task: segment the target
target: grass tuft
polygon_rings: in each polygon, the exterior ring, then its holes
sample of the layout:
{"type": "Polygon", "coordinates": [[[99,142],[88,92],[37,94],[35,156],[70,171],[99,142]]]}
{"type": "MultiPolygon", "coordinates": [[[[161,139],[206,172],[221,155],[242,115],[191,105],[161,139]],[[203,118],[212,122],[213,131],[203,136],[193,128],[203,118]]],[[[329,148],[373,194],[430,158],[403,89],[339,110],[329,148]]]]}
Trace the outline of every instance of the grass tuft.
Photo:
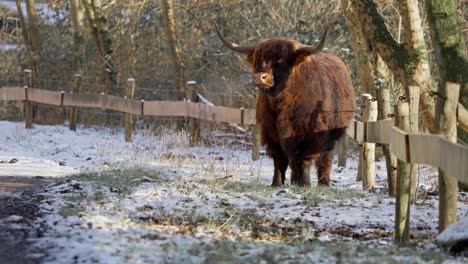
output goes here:
{"type": "MultiPolygon", "coordinates": [[[[108,187],[110,191],[122,195],[129,194],[134,187],[145,182],[155,182],[163,180],[161,171],[139,166],[133,166],[135,167],[123,168],[112,168],[104,170],[85,172],[71,175],[61,179],[60,182],[71,180],[77,180],[81,182],[87,182],[98,189],[101,187],[108,187]]],[[[97,200],[102,200],[103,196],[102,192],[96,192],[94,195],[97,200]]]]}

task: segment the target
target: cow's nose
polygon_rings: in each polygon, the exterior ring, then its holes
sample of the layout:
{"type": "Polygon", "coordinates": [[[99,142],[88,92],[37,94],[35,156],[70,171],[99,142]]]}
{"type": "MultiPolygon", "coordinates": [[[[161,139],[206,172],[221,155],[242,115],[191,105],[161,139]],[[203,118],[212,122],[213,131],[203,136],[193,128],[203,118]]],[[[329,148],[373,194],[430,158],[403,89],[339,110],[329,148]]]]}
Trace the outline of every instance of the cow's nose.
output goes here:
{"type": "Polygon", "coordinates": [[[259,87],[263,88],[268,87],[266,88],[273,86],[274,84],[272,75],[270,73],[266,73],[262,72],[264,73],[255,73],[254,76],[254,84],[259,87]]]}

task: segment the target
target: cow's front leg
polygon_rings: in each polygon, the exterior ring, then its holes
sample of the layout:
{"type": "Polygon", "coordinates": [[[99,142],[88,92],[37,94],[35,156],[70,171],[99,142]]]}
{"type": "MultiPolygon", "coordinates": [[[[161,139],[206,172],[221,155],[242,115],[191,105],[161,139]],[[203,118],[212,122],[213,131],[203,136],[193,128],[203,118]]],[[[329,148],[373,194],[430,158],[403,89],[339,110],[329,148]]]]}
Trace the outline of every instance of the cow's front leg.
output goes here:
{"type": "Polygon", "coordinates": [[[274,173],[273,177],[272,186],[280,186],[284,185],[285,181],[285,176],[288,164],[288,160],[286,155],[280,150],[277,150],[271,153],[274,163],[274,173]]]}
{"type": "Polygon", "coordinates": [[[290,163],[291,171],[292,169],[291,176],[291,184],[293,185],[306,186],[310,185],[310,169],[312,162],[311,160],[292,160],[290,163]]]}

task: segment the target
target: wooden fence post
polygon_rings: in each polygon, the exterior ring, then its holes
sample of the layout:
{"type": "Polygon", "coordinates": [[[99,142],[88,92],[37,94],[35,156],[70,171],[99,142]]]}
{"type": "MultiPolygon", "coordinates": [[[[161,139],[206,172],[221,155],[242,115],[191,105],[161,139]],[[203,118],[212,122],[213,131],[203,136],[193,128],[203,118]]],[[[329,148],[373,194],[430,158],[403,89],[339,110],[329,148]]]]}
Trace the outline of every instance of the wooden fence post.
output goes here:
{"type": "MultiPolygon", "coordinates": [[[[78,108],[74,106],[70,107],[70,123],[69,121],[70,130],[75,131],[76,131],[78,115],[78,108]]],[[[72,92],[73,94],[77,94],[80,93],[81,87],[81,75],[79,74],[75,74],[73,80],[73,85],[72,92]]]]}
{"type": "MultiPolygon", "coordinates": [[[[449,141],[457,143],[457,107],[459,96],[460,84],[448,82],[440,86],[437,100],[436,111],[436,127],[439,132],[447,136],[449,141]]],[[[439,168],[439,232],[441,232],[449,225],[455,222],[456,220],[457,201],[458,191],[457,179],[446,174],[443,170],[439,168]]]]}
{"type": "MultiPolygon", "coordinates": [[[[195,146],[199,143],[201,139],[200,126],[200,120],[196,118],[190,118],[189,122],[190,138],[190,146],[195,146]]],[[[199,103],[199,99],[197,93],[198,92],[196,88],[197,86],[197,82],[195,81],[188,81],[186,84],[188,95],[187,93],[187,97],[192,101],[190,102],[199,103]]]]}
{"type": "Polygon", "coordinates": [[[346,167],[347,157],[347,136],[346,134],[338,141],[337,145],[337,149],[338,163],[337,165],[341,167],[346,167]]]}
{"type": "MultiPolygon", "coordinates": [[[[252,138],[252,150],[251,157],[253,161],[259,160],[260,158],[261,141],[260,138],[260,128],[258,124],[256,122],[254,126],[253,125],[252,138]]],[[[258,95],[255,95],[255,99],[257,100],[258,95]]]]}
{"type": "MultiPolygon", "coordinates": [[[[362,142],[359,146],[359,152],[358,165],[358,169],[357,174],[356,181],[362,181],[363,177],[363,146],[362,142]]],[[[360,117],[361,115],[360,121],[364,122],[364,110],[366,106],[365,105],[366,101],[364,96],[371,95],[369,94],[362,94],[360,98],[360,105],[361,103],[360,110],[361,108],[360,117]]]]}
{"type": "MultiPolygon", "coordinates": [[[[397,167],[397,159],[395,155],[390,152],[390,144],[382,144],[382,150],[386,161],[387,179],[388,189],[388,193],[390,197],[395,197],[396,193],[396,181],[397,173],[396,169],[397,167]]],[[[390,101],[390,90],[385,88],[381,88],[377,90],[378,106],[378,120],[392,120],[392,113],[390,101]]]]}
{"type": "MultiPolygon", "coordinates": [[[[411,165],[402,160],[398,159],[397,170],[397,188],[396,201],[395,224],[395,240],[397,244],[402,245],[406,244],[409,240],[409,235],[411,188],[411,178],[410,171],[411,165]]],[[[395,122],[396,122],[395,126],[408,133],[410,129],[409,110],[409,104],[406,102],[399,102],[397,105],[395,122]]],[[[407,136],[405,144],[409,144],[407,136]]]]}
{"type": "MultiPolygon", "coordinates": [[[[32,102],[28,100],[28,94],[30,93],[26,93],[26,99],[24,103],[25,121],[25,128],[27,129],[31,129],[32,127],[33,120],[32,113],[32,102]]],[[[28,89],[32,89],[32,71],[29,69],[25,69],[24,72],[24,87],[28,89]]]]}
{"type": "Polygon", "coordinates": [[[359,146],[359,152],[358,165],[358,169],[357,174],[356,181],[362,181],[362,177],[363,171],[362,172],[363,156],[363,146],[361,143],[359,146]]]}
{"type": "MultiPolygon", "coordinates": [[[[132,132],[134,124],[134,119],[133,114],[129,113],[125,113],[125,139],[126,143],[131,141],[132,132]]],[[[134,99],[135,87],[135,79],[130,77],[127,81],[126,90],[126,94],[125,98],[128,100],[132,100],[134,99]]]]}
{"type": "MultiPolygon", "coordinates": [[[[364,189],[371,189],[375,188],[375,143],[362,143],[361,154],[362,152],[361,170],[362,174],[361,176],[364,189]]],[[[361,104],[363,104],[363,114],[361,118],[362,122],[372,122],[377,120],[377,104],[376,100],[372,98],[371,94],[362,94],[361,97],[361,104]]]]}
{"type": "Polygon", "coordinates": [[[260,154],[260,130],[257,124],[255,124],[252,133],[252,160],[254,161],[259,160],[260,154]]]}
{"type": "MultiPolygon", "coordinates": [[[[410,128],[409,132],[412,134],[419,134],[419,104],[420,90],[418,86],[409,86],[406,90],[406,94],[407,100],[409,104],[409,116],[410,128]]],[[[414,203],[416,201],[418,182],[418,164],[411,164],[411,203],[414,203]]]]}

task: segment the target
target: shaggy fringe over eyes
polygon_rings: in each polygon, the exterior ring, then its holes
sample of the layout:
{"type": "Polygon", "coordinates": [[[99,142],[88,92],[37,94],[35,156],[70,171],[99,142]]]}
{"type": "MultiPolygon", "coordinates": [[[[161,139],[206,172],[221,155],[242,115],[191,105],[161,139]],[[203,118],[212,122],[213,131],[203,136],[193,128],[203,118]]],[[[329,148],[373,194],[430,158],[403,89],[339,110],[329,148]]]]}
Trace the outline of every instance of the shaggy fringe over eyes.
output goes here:
{"type": "Polygon", "coordinates": [[[250,59],[251,64],[253,64],[255,70],[263,66],[258,64],[265,62],[271,63],[275,63],[282,59],[289,61],[293,59],[294,53],[294,44],[292,41],[284,39],[270,39],[258,45],[253,54],[248,56],[248,60],[250,59]]]}

